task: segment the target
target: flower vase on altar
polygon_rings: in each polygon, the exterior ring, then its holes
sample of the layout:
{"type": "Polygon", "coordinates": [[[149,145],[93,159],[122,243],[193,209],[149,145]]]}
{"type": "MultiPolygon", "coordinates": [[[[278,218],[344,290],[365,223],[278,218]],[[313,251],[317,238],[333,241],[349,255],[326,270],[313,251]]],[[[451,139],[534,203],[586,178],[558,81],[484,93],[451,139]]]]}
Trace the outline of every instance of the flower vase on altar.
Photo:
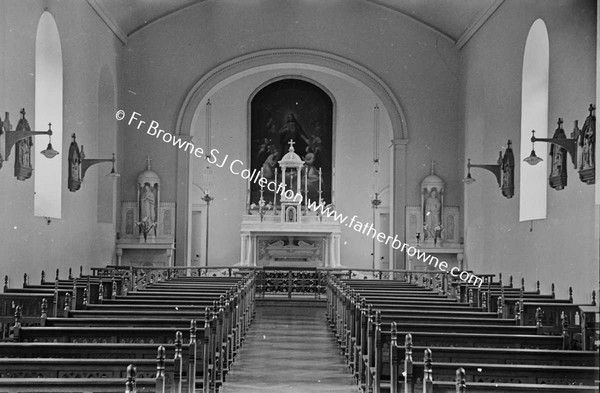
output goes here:
{"type": "MultiPolygon", "coordinates": [[[[142,242],[146,243],[148,239],[148,234],[156,227],[156,223],[152,222],[150,222],[146,216],[142,221],[137,223],[140,233],[144,237],[140,237],[140,242],[142,242]]],[[[151,235],[150,239],[150,243],[154,241],[154,236],[151,235]]]]}

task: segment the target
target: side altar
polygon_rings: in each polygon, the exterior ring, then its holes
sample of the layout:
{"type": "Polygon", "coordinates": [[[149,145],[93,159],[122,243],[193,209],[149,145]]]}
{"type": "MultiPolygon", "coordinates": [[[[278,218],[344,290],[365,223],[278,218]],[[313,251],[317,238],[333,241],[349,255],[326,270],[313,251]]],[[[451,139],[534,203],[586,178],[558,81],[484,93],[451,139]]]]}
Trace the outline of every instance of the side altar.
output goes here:
{"type": "MultiPolygon", "coordinates": [[[[309,173],[312,169],[294,152],[293,141],[289,141],[290,146],[286,155],[278,162],[278,166],[273,173],[273,180],[269,181],[268,177],[263,177],[265,171],[261,169],[260,190],[260,198],[257,204],[253,204],[248,207],[248,214],[243,216],[241,226],[241,256],[240,265],[245,266],[300,267],[340,267],[340,239],[341,233],[340,224],[332,218],[321,215],[320,210],[314,211],[308,207],[309,173]],[[273,191],[273,200],[266,204],[264,197],[264,187],[273,191]],[[279,202],[276,198],[280,194],[279,202]]],[[[326,203],[321,197],[321,172],[319,168],[318,175],[318,199],[322,204],[326,203]]]]}
{"type": "MultiPolygon", "coordinates": [[[[431,173],[423,179],[420,186],[421,206],[406,206],[406,229],[405,238],[407,243],[413,245],[422,251],[441,261],[445,261],[452,267],[457,266],[463,270],[464,250],[460,233],[460,212],[458,206],[448,206],[445,202],[445,182],[434,173],[434,162],[431,162],[431,173]]],[[[407,269],[416,270],[430,270],[435,268],[417,260],[417,255],[407,257],[407,269]]]]}
{"type": "Polygon", "coordinates": [[[160,201],[160,193],[161,189],[159,176],[153,171],[150,165],[150,157],[147,161],[147,169],[139,175],[136,183],[137,197],[136,201],[123,201],[121,208],[121,229],[115,247],[116,264],[120,266],[147,266],[164,267],[173,266],[175,245],[174,244],[175,212],[175,202],[160,201]]]}

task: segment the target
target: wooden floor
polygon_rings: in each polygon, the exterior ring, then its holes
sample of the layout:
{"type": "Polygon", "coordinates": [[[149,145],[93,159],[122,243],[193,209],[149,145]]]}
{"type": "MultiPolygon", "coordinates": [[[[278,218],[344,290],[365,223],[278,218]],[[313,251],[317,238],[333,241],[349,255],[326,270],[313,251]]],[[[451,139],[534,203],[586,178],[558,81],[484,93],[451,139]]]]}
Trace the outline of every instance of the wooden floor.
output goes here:
{"type": "Polygon", "coordinates": [[[355,393],[359,390],[348,372],[345,363],[331,331],[327,328],[324,307],[272,307],[257,307],[255,320],[248,333],[247,338],[220,392],[225,393],[258,392],[289,392],[296,393],[317,392],[321,393],[332,392],[355,393]]]}

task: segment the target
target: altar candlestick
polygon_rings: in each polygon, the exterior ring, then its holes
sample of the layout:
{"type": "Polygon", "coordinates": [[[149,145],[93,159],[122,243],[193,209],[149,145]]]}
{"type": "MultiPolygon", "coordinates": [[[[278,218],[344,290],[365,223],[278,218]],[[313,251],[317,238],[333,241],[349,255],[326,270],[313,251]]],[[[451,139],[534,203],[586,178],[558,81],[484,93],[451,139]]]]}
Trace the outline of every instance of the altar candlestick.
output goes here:
{"type": "MultiPolygon", "coordinates": [[[[275,185],[275,189],[277,190],[278,182],[278,169],[276,166],[275,171],[275,181],[274,179],[275,185]]],[[[277,195],[277,191],[276,192],[275,190],[273,200],[274,209],[275,211],[277,195]]]]}
{"type": "Polygon", "coordinates": [[[307,178],[308,166],[307,166],[303,169],[305,170],[304,175],[304,191],[305,207],[306,211],[308,209],[308,205],[307,190],[307,178]]]}
{"type": "MultiPolygon", "coordinates": [[[[263,190],[263,186],[262,182],[259,181],[260,190],[262,191],[263,190]]],[[[264,168],[261,168],[261,179],[263,178],[264,168]]]]}
{"type": "Polygon", "coordinates": [[[250,210],[251,190],[251,185],[250,180],[248,180],[247,187],[247,208],[248,214],[250,214],[250,210]]]}
{"type": "Polygon", "coordinates": [[[321,203],[322,197],[322,169],[323,168],[319,167],[319,183],[318,192],[319,204],[321,203]]]}

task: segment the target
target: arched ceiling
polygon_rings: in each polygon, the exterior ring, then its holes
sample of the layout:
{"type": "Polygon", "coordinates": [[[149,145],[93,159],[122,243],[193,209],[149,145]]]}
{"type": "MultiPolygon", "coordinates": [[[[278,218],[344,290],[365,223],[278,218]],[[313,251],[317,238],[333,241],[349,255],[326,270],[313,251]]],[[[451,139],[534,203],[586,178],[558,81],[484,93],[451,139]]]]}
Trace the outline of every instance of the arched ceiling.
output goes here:
{"type": "MultiPolygon", "coordinates": [[[[460,47],[466,42],[500,5],[503,0],[359,0],[384,8],[392,12],[398,12],[437,32],[441,36],[460,47]]],[[[128,37],[144,27],[174,13],[207,0],[88,0],[88,2],[120,39],[125,43],[128,37]]]]}

